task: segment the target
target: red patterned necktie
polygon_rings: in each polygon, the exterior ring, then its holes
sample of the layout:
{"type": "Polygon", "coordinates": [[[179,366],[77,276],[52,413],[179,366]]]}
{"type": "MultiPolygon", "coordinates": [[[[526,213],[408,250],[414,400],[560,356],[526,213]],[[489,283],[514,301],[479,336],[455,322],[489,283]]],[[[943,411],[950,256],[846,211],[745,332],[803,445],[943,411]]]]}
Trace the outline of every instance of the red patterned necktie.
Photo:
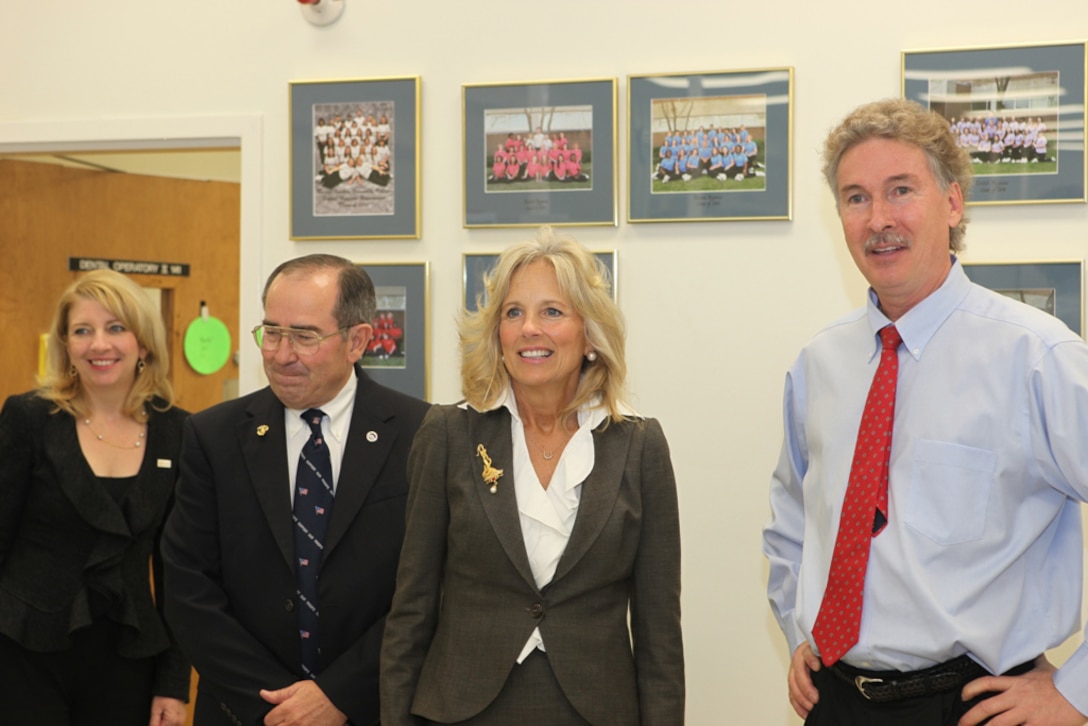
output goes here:
{"type": "Polygon", "coordinates": [[[889,457],[891,447],[898,366],[897,349],[902,339],[894,326],[889,325],[879,331],[883,346],[880,363],[872,382],[863,412],[824,597],[813,628],[813,634],[824,665],[832,665],[857,643],[861,621],[863,590],[871,539],[881,531],[887,520],[889,457]]]}

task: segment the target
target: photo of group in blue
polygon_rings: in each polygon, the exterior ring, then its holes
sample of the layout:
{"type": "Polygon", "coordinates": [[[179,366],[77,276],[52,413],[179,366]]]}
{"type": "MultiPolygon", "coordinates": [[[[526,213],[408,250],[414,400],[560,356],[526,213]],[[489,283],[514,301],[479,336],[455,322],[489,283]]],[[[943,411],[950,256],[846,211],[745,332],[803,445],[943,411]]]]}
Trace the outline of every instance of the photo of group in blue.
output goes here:
{"type": "Polygon", "coordinates": [[[654,158],[652,193],[746,191],[766,189],[766,95],[758,95],[663,98],[653,99],[651,109],[651,140],[654,158]]]}
{"type": "Polygon", "coordinates": [[[392,101],[371,102],[323,103],[313,105],[314,168],[313,203],[313,216],[393,215],[395,211],[393,142],[394,126],[394,105],[392,101]]]}
{"type": "Polygon", "coordinates": [[[967,73],[929,79],[928,107],[947,119],[959,145],[971,155],[976,176],[1011,174],[1057,174],[1059,157],[1057,130],[1060,126],[1061,85],[1058,71],[1004,75],[998,73],[984,77],[968,77],[967,73]]]}
{"type": "Polygon", "coordinates": [[[486,192],[584,190],[592,189],[592,154],[593,120],[592,105],[579,106],[558,106],[515,109],[488,109],[484,115],[486,192]]]}

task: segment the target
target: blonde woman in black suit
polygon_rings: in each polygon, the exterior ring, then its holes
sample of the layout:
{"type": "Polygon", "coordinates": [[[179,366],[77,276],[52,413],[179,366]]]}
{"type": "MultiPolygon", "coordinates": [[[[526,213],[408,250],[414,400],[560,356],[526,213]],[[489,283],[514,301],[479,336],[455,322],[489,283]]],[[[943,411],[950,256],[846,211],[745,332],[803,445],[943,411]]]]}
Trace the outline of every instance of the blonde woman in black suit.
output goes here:
{"type": "Polygon", "coordinates": [[[684,720],[684,673],[680,613],[680,540],[675,484],[666,441],[657,421],[636,416],[625,402],[624,326],[603,267],[587,249],[544,228],[536,239],[506,249],[485,281],[487,297],[461,324],[463,405],[434,406],[417,434],[409,460],[409,496],[406,534],[382,650],[381,697],[382,725],[469,724],[476,726],[622,726],[681,725],[684,720]]]}
{"type": "Polygon", "coordinates": [[[0,712],[5,723],[45,726],[85,725],[136,726],[180,726],[186,718],[190,668],[167,629],[151,590],[161,594],[158,537],[173,496],[184,411],[173,408],[164,327],[149,298],[136,284],[119,273],[103,270],[86,274],[69,287],[60,299],[48,341],[48,367],[38,390],[8,398],[0,414],[0,712]],[[153,565],[154,583],[149,581],[149,560],[153,565]]]}

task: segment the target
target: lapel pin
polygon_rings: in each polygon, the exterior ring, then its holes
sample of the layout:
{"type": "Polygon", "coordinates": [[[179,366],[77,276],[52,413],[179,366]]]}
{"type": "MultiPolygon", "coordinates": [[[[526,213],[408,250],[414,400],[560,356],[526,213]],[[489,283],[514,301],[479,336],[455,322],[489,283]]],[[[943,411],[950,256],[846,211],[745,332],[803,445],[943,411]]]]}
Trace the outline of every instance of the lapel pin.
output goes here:
{"type": "Polygon", "coordinates": [[[483,461],[482,477],[485,483],[490,485],[489,490],[491,494],[497,493],[497,481],[504,473],[502,469],[497,469],[492,466],[492,460],[483,444],[479,444],[477,448],[477,455],[481,457],[483,461]]]}
{"type": "Polygon", "coordinates": [[[264,437],[267,433],[270,426],[262,424],[257,427],[256,432],[259,437],[264,437]]]}
{"type": "Polygon", "coordinates": [[[367,432],[366,437],[367,441],[372,443],[378,440],[378,433],[372,430],[367,432]]]}
{"type": "Polygon", "coordinates": [[[157,459],[156,466],[161,469],[168,469],[172,468],[172,459],[163,459],[159,458],[161,459],[157,459]]]}

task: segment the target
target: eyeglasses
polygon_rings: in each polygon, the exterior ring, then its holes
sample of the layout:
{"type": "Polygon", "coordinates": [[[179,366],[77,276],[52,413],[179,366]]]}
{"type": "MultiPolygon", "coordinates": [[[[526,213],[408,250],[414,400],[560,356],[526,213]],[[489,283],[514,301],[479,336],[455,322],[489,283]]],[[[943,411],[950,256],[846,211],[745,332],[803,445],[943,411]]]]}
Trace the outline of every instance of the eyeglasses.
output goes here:
{"type": "Polygon", "coordinates": [[[255,341],[262,350],[270,352],[278,349],[282,339],[286,338],[289,342],[291,349],[300,355],[312,355],[317,352],[322,341],[347,331],[355,325],[345,327],[325,335],[321,335],[314,331],[301,329],[261,324],[254,327],[251,331],[255,341]]]}

